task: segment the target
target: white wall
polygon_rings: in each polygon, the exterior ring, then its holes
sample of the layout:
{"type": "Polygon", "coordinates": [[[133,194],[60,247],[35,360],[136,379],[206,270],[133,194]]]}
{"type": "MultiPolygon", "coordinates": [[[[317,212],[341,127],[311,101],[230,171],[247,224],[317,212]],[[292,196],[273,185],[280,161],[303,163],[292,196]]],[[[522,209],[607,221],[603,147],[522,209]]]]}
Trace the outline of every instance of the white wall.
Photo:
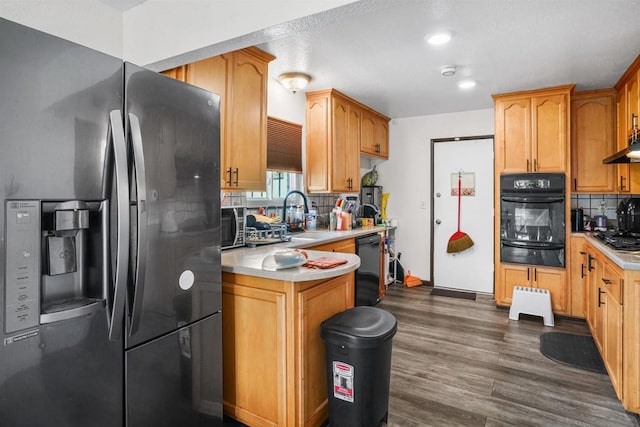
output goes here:
{"type": "Polygon", "coordinates": [[[401,261],[405,271],[410,268],[412,275],[428,281],[431,275],[430,266],[430,241],[431,155],[431,139],[436,138],[488,135],[494,135],[494,109],[485,109],[472,111],[406,118],[394,119],[390,122],[389,160],[378,164],[379,179],[378,184],[384,186],[383,191],[390,193],[387,209],[387,217],[398,219],[399,225],[396,231],[396,252],[402,253],[401,261]],[[420,208],[423,201],[426,209],[420,208]]]}
{"type": "Polygon", "coordinates": [[[105,5],[97,0],[0,0],[0,17],[37,29],[117,57],[122,57],[123,49],[123,21],[121,12],[105,5]]]}

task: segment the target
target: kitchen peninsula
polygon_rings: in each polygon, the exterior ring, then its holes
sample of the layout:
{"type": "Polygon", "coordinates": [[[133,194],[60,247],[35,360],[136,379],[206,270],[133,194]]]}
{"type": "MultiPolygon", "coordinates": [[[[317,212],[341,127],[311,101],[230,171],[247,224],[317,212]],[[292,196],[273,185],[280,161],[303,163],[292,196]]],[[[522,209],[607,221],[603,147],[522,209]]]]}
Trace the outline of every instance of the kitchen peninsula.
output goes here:
{"type": "Polygon", "coordinates": [[[224,410],[227,415],[252,426],[319,426],[328,418],[324,343],[320,336],[320,323],[337,313],[354,306],[354,273],[361,263],[355,252],[353,239],[358,236],[384,231],[384,227],[337,232],[321,231],[296,234],[291,242],[248,248],[231,249],[222,253],[223,299],[224,410]],[[322,257],[345,259],[346,263],[330,269],[314,269],[302,267],[273,271],[262,270],[262,262],[266,256],[286,248],[304,248],[310,260],[322,257]]]}

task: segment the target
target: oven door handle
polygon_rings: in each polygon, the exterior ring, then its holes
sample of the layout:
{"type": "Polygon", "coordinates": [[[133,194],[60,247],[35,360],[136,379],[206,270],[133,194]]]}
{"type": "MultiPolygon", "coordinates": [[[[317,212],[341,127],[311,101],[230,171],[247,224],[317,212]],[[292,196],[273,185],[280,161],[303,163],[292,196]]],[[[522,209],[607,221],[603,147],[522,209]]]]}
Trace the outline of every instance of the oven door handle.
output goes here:
{"type": "Polygon", "coordinates": [[[514,241],[508,241],[502,240],[501,242],[503,246],[507,246],[516,248],[529,249],[553,250],[564,249],[564,244],[546,243],[537,243],[514,241]]]}
{"type": "Polygon", "coordinates": [[[515,197],[512,196],[508,197],[501,197],[502,202],[526,203],[560,203],[564,202],[565,198],[541,197],[515,197]]]}

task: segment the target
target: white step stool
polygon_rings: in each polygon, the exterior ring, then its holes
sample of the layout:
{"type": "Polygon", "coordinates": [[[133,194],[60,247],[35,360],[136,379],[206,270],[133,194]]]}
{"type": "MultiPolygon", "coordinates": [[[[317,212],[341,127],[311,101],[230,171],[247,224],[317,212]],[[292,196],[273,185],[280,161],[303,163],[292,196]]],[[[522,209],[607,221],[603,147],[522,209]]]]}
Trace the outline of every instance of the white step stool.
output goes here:
{"type": "Polygon", "coordinates": [[[533,288],[529,287],[517,286],[514,289],[512,301],[509,314],[509,319],[514,320],[518,320],[521,313],[543,317],[544,326],[554,326],[554,318],[551,306],[551,299],[549,291],[545,289],[533,288]]]}

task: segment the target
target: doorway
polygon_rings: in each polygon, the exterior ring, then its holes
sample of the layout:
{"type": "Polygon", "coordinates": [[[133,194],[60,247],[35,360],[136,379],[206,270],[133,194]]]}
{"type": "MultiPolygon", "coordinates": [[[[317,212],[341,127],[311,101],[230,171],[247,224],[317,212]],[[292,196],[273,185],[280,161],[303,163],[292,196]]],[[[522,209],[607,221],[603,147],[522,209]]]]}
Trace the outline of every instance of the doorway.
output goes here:
{"type": "Polygon", "coordinates": [[[431,140],[432,157],[431,237],[431,282],[435,287],[485,293],[494,293],[494,244],[493,240],[494,216],[493,204],[494,198],[493,136],[477,136],[473,137],[436,139],[431,140]],[[458,179],[459,175],[463,184],[460,213],[460,230],[467,234],[474,242],[473,246],[463,251],[455,253],[446,253],[449,240],[458,228],[458,179]]]}

